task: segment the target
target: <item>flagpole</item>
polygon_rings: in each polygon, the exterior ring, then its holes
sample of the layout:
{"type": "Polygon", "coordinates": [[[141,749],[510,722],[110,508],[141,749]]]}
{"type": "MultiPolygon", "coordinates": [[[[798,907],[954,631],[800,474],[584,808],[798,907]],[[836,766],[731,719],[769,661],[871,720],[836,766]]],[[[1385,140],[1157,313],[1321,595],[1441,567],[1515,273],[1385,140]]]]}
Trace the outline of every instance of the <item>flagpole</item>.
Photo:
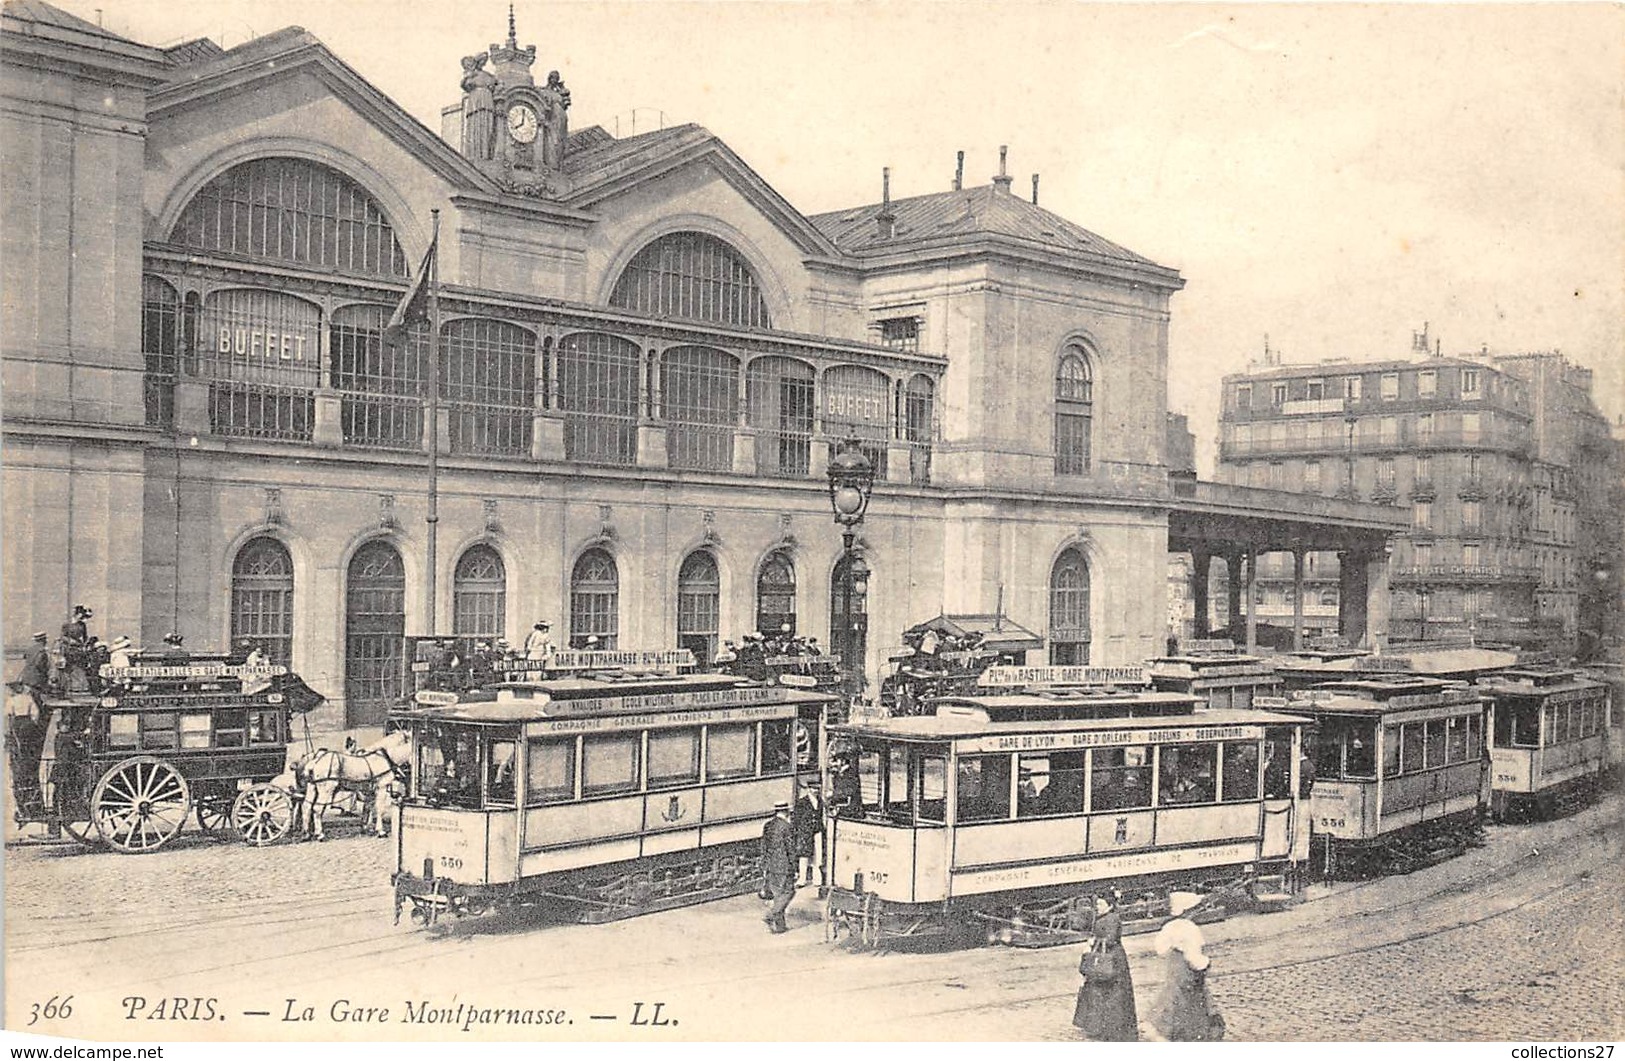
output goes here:
{"type": "Polygon", "coordinates": [[[431,256],[428,284],[430,328],[430,356],[428,390],[429,448],[427,516],[427,568],[428,590],[426,611],[428,628],[423,632],[431,637],[439,634],[436,615],[437,577],[438,481],[440,359],[439,348],[440,320],[438,297],[438,255],[439,209],[433,209],[433,232],[431,246],[436,250],[431,256]]]}

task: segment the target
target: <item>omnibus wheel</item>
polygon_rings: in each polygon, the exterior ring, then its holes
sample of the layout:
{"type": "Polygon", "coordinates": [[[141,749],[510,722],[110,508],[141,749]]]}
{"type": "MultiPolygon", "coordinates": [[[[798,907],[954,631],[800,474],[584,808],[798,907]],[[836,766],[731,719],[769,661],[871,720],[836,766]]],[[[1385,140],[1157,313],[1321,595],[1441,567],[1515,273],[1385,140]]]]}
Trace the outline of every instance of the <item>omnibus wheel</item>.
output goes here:
{"type": "Polygon", "coordinates": [[[270,783],[260,783],[239,793],[232,805],[230,815],[231,826],[244,842],[257,847],[273,844],[285,837],[291,829],[294,816],[292,800],[284,790],[270,783]]]}
{"type": "Polygon", "coordinates": [[[200,829],[214,838],[219,839],[228,837],[232,823],[232,813],[233,802],[230,796],[222,793],[215,793],[207,796],[200,796],[195,808],[195,815],[200,829]]]}
{"type": "Polygon", "coordinates": [[[120,762],[105,774],[97,784],[91,799],[91,813],[102,839],[123,853],[148,853],[156,850],[179,833],[191,808],[190,790],[184,777],[170,763],[152,756],[138,756],[120,762]]]}

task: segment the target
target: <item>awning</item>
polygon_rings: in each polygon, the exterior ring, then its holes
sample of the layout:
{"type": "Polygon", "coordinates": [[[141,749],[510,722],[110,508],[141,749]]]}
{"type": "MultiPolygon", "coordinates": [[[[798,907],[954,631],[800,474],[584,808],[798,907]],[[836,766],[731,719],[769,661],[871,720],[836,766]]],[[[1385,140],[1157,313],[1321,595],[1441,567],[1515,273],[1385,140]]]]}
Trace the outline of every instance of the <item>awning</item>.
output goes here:
{"type": "Polygon", "coordinates": [[[964,637],[978,633],[984,635],[980,645],[992,651],[1004,653],[1043,649],[1044,639],[1004,616],[989,614],[975,614],[955,615],[943,614],[910,628],[904,637],[935,631],[940,636],[964,637]]]}

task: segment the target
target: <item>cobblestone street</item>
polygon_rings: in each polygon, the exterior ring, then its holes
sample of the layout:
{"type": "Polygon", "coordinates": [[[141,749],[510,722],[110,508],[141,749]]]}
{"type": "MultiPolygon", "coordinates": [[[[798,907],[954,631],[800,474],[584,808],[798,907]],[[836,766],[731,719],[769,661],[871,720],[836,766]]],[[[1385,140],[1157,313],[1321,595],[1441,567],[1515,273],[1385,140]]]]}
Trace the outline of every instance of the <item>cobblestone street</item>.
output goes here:
{"type": "MultiPolygon", "coordinates": [[[[488,1031],[506,1037],[596,1038],[655,1033],[628,1025],[636,1002],[662,1001],[681,1023],[657,1030],[662,1037],[1067,1040],[1079,948],[866,954],[823,943],[818,904],[805,892],[792,909],[792,933],[776,938],[762,933],[755,899],[741,898],[600,926],[544,924],[536,917],[474,920],[437,934],[391,924],[388,879],[393,847],[340,818],[328,843],[257,848],[193,841],[145,858],[81,852],[65,846],[18,847],[7,851],[8,1016],[14,1026],[36,990],[77,991],[82,1023],[66,1032],[185,1038],[186,1026],[126,1022],[120,1000],[132,995],[218,997],[228,1022],[211,1026],[209,1036],[394,1037],[461,1034],[459,1030],[386,1024],[350,1028],[326,1020],[334,1000],[400,1005],[403,999],[562,1007],[575,1022],[551,1031],[488,1031]],[[307,1025],[279,1020],[290,997],[316,1006],[322,1016],[307,1025]],[[776,1000],[787,982],[805,1002],[786,1014],[776,1000]],[[275,1017],[243,1017],[244,1011],[274,1011],[275,1017]]],[[[1213,959],[1212,988],[1234,1039],[1298,1040],[1475,1039],[1617,1039],[1625,1034],[1625,991],[1619,974],[1625,943],[1619,795],[1563,821],[1491,829],[1487,846],[1410,876],[1312,889],[1296,909],[1268,916],[1240,916],[1206,927],[1213,959]]],[[[1159,987],[1160,964],[1144,935],[1127,941],[1142,1013],[1159,987]]]]}

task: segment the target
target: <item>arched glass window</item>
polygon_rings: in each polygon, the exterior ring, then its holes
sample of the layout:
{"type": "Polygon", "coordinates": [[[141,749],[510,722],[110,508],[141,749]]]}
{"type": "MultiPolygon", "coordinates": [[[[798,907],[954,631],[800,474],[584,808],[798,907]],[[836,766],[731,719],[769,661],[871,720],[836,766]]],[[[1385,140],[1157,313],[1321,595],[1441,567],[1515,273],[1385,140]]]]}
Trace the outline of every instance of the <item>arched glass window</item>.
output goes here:
{"type": "Polygon", "coordinates": [[[698,550],[685,557],[678,575],[678,647],[690,649],[700,667],[708,667],[716,657],[719,627],[720,579],[715,557],[706,550],[698,550]]]}
{"type": "Polygon", "coordinates": [[[927,485],[930,481],[931,449],[934,430],[934,385],[931,378],[919,373],[908,381],[904,395],[904,436],[910,447],[911,483],[927,485]]]}
{"type": "Polygon", "coordinates": [[[388,542],[372,540],[359,548],[348,565],[346,584],[346,626],[345,669],[346,724],[350,727],[382,723],[389,709],[404,693],[405,572],[399,552],[388,542]]]}
{"type": "Polygon", "coordinates": [[[771,328],[767,308],[754,273],[744,258],[726,242],[701,232],[683,231],[660,237],[639,251],[619,278],[610,299],[610,305],[662,316],[678,317],[760,328],[771,328]]]}
{"type": "Polygon", "coordinates": [[[572,572],[570,592],[570,631],[572,648],[580,649],[587,648],[589,637],[597,636],[598,641],[591,646],[599,651],[617,648],[618,604],[618,571],[614,558],[603,549],[594,548],[587,551],[577,561],[572,572]]]}
{"type": "Polygon", "coordinates": [[[441,396],[450,408],[450,448],[455,453],[507,456],[529,456],[535,388],[535,336],[530,331],[507,322],[481,318],[451,320],[442,330],[441,396]]]}
{"type": "Polygon", "coordinates": [[[811,441],[814,424],[815,371],[810,364],[790,358],[771,356],[752,359],[747,370],[747,422],[756,434],[757,473],[764,476],[785,477],[804,477],[809,474],[811,441]]]}
{"type": "Polygon", "coordinates": [[[1090,573],[1081,552],[1075,548],[1067,548],[1056,561],[1050,578],[1050,621],[1049,625],[1050,663],[1060,665],[1084,665],[1090,662],[1090,573]]]}
{"type": "Polygon", "coordinates": [[[668,466],[676,468],[731,471],[734,433],[738,422],[739,363],[736,358],[720,350],[695,346],[667,348],[661,355],[661,403],[668,430],[668,466]]]}
{"type": "Polygon", "coordinates": [[[392,309],[378,305],[348,305],[334,310],[329,322],[329,384],[341,394],[341,423],[345,445],[421,450],[423,443],[423,399],[426,394],[429,326],[419,321],[410,328],[407,342],[397,347],[383,342],[383,330],[392,309]]]}
{"type": "Polygon", "coordinates": [[[769,555],[760,568],[757,584],[756,630],[771,638],[781,632],[796,633],[796,580],[793,560],[787,552],[780,550],[769,555]]]}
{"type": "Polygon", "coordinates": [[[173,424],[174,388],[179,369],[180,337],[180,304],[175,288],[157,276],[144,275],[142,289],[142,349],[145,361],[144,396],[146,423],[152,426],[167,427],[173,424]]]}
{"type": "Polygon", "coordinates": [[[556,358],[559,383],[559,408],[564,414],[564,440],[567,460],[631,466],[636,460],[639,387],[640,347],[624,338],[604,333],[574,333],[559,339],[556,358]]]}
{"type": "Polygon", "coordinates": [[[477,544],[466,550],[459,559],[454,572],[453,597],[453,633],[460,637],[490,641],[503,637],[505,633],[506,578],[504,565],[499,554],[487,544],[477,544]]]}
{"type": "Polygon", "coordinates": [[[889,379],[882,373],[863,366],[839,365],[824,371],[821,381],[821,402],[824,430],[830,441],[829,455],[832,460],[845,439],[859,439],[861,451],[875,469],[876,479],[886,479],[888,444],[891,434],[891,387],[889,379]]]}
{"type": "Polygon", "coordinates": [[[1092,364],[1088,353],[1080,344],[1070,344],[1059,362],[1055,379],[1055,470],[1060,475],[1088,475],[1091,461],[1091,441],[1093,410],[1092,364]]]}
{"type": "Polygon", "coordinates": [[[214,434],[306,441],[310,441],[314,422],[314,393],[319,381],[321,310],[318,304],[283,293],[256,288],[235,288],[212,292],[202,306],[201,372],[209,379],[210,421],[214,434]]]}
{"type": "Polygon", "coordinates": [[[233,566],[231,589],[231,636],[233,649],[242,640],[250,640],[271,663],[289,664],[291,659],[294,581],[291,557],[282,543],[271,537],[258,537],[247,542],[237,553],[233,566]]]}
{"type": "Polygon", "coordinates": [[[194,250],[285,261],[320,270],[376,277],[403,278],[408,275],[406,259],[381,208],[359,184],[330,167],[303,159],[266,157],[236,165],[207,183],[186,206],[171,234],[171,241],[194,250]]]}

